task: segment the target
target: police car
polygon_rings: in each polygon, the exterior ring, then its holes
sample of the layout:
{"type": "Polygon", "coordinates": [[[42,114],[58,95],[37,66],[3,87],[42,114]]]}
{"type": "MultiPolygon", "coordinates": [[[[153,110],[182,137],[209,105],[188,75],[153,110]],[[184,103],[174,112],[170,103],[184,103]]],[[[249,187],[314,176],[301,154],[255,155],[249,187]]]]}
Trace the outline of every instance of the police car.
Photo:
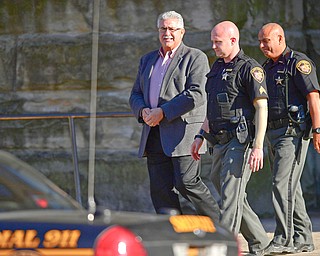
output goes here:
{"type": "Polygon", "coordinates": [[[0,256],[140,256],[201,256],[232,256],[241,255],[239,250],[237,241],[233,234],[219,225],[212,222],[210,218],[204,216],[184,215],[161,215],[142,213],[111,211],[107,209],[98,209],[94,214],[90,213],[38,171],[9,153],[0,151],[0,256]]]}

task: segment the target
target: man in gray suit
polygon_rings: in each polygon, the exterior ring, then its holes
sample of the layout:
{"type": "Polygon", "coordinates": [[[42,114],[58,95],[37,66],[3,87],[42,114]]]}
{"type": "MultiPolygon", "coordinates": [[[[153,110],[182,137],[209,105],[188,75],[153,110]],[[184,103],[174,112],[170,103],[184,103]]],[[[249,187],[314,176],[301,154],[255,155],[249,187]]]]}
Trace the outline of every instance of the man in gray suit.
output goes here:
{"type": "MultiPolygon", "coordinates": [[[[143,127],[139,151],[139,157],[146,156],[149,175],[151,196],[154,207],[157,213],[162,213],[169,208],[181,210],[178,193],[191,202],[199,214],[206,215],[215,220],[219,219],[219,207],[207,187],[200,178],[199,163],[191,158],[190,147],[194,139],[194,135],[200,128],[206,112],[206,94],[204,90],[206,75],[209,71],[208,59],[204,53],[197,49],[186,46],[182,40],[185,33],[184,24],[182,16],[174,11],[169,11],[159,15],[157,22],[161,47],[145,55],[141,58],[137,77],[132,89],[129,102],[132,110],[139,122],[143,123],[143,127]]],[[[206,147],[202,147],[199,153],[204,153],[206,147]]]]}

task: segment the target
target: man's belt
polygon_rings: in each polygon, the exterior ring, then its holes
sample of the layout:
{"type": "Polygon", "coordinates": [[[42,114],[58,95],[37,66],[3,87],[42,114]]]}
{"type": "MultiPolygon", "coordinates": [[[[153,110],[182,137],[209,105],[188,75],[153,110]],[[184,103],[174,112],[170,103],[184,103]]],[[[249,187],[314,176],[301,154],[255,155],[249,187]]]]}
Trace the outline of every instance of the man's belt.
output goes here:
{"type": "Polygon", "coordinates": [[[288,126],[289,122],[289,118],[283,118],[276,120],[268,121],[268,125],[267,128],[270,129],[276,129],[288,126]]]}
{"type": "Polygon", "coordinates": [[[234,130],[228,131],[223,129],[217,132],[218,133],[212,134],[210,132],[211,137],[213,138],[215,143],[212,143],[213,145],[217,143],[222,145],[227,143],[233,138],[236,136],[236,131],[234,130]]]}

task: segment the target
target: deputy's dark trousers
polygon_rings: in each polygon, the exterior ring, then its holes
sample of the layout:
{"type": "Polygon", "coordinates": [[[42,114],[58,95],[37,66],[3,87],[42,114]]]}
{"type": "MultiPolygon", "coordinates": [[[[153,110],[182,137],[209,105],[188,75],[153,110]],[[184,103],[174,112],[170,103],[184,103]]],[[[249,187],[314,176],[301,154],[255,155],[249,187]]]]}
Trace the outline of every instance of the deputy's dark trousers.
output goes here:
{"type": "Polygon", "coordinates": [[[249,167],[248,160],[251,150],[248,146],[248,144],[240,144],[235,136],[234,138],[227,143],[223,145],[216,144],[213,148],[212,159],[211,179],[215,186],[221,197],[220,203],[221,213],[221,223],[236,235],[241,232],[247,241],[250,252],[255,252],[266,248],[270,241],[258,217],[249,204],[247,198],[246,187],[252,173],[249,167]]]}
{"type": "Polygon", "coordinates": [[[169,157],[164,154],[161,143],[158,129],[151,129],[146,146],[147,164],[149,173],[151,198],[155,209],[157,213],[164,213],[164,210],[171,208],[177,209],[181,212],[177,191],[193,204],[198,214],[209,216],[215,221],[219,220],[220,211],[218,205],[207,186],[203,183],[200,177],[199,166],[198,162],[193,160],[191,156],[169,157]]]}
{"type": "Polygon", "coordinates": [[[302,140],[302,131],[297,131],[297,136],[289,136],[285,135],[287,127],[276,129],[268,130],[266,135],[271,146],[271,152],[268,154],[272,154],[273,170],[273,202],[276,220],[276,228],[273,240],[274,243],[281,244],[285,246],[292,246],[296,243],[307,244],[313,244],[312,233],[312,225],[309,217],[307,213],[301,187],[300,180],[306,156],[309,141],[302,140]]]}

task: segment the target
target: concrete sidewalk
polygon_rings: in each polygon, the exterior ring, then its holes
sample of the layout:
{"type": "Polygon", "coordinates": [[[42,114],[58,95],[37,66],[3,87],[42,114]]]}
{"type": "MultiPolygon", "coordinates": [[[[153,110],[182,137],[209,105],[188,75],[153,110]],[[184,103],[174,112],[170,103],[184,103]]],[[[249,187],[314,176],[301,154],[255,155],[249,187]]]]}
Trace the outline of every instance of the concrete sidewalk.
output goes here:
{"type": "MultiPolygon", "coordinates": [[[[307,252],[292,254],[278,254],[280,255],[311,256],[320,256],[320,211],[316,211],[318,212],[309,212],[309,215],[311,219],[313,226],[313,237],[315,246],[315,250],[313,252],[307,253],[307,252]]],[[[273,233],[275,228],[275,223],[274,219],[261,219],[261,221],[270,238],[270,241],[273,237],[273,233]]],[[[240,248],[244,256],[247,252],[248,254],[248,249],[247,244],[245,240],[242,235],[239,235],[240,248]]]]}

